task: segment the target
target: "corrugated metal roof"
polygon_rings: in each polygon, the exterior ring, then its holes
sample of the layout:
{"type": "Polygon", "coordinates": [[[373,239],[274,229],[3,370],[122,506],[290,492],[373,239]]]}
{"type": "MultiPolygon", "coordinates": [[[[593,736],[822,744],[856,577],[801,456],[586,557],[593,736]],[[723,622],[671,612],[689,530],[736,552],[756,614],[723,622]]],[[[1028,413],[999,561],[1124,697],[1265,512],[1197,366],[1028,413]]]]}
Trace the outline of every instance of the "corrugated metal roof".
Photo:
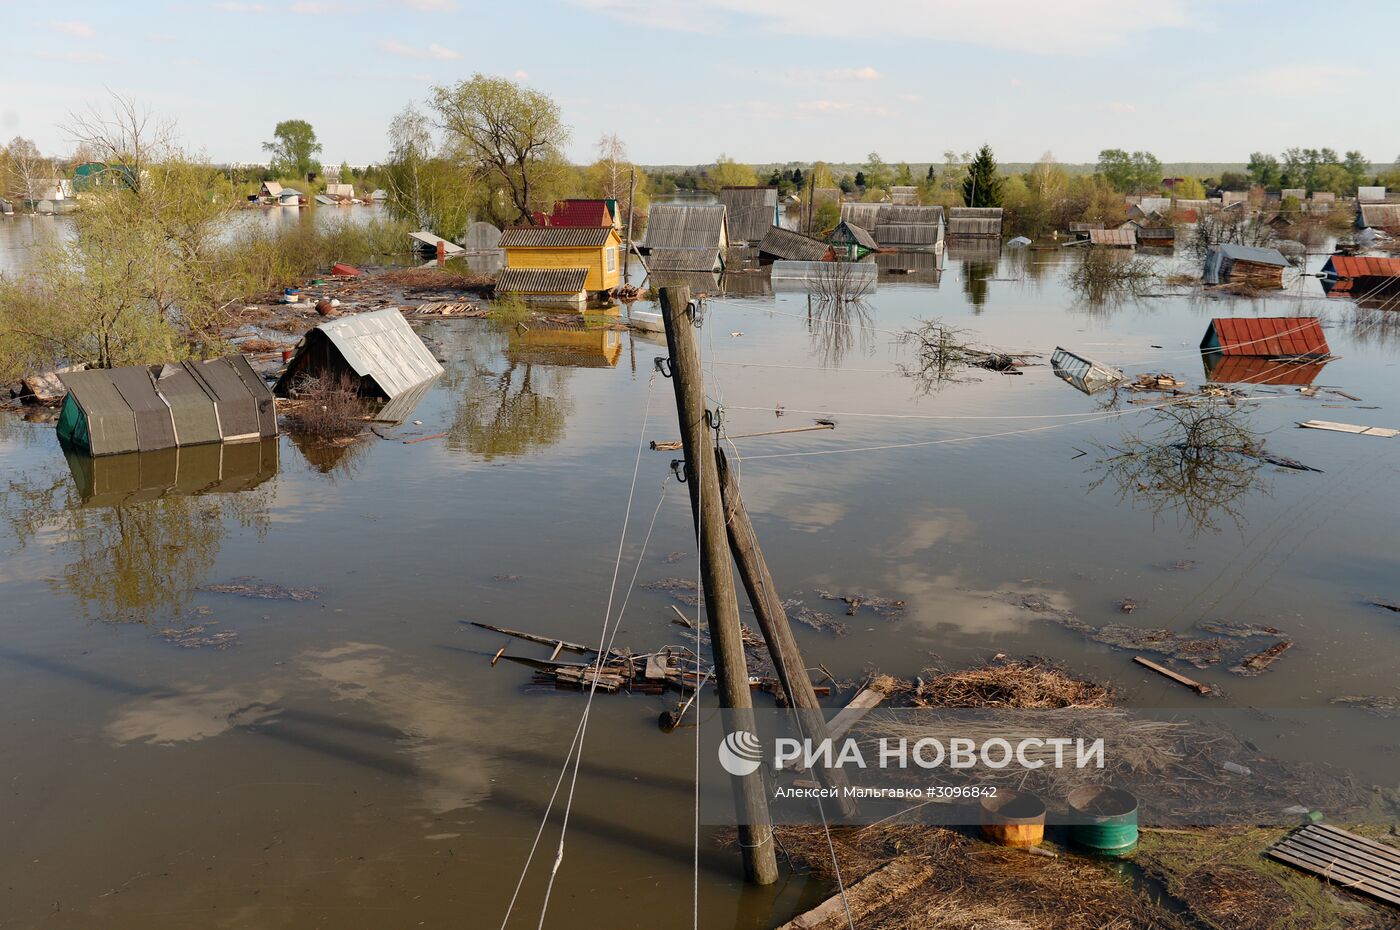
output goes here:
{"type": "Polygon", "coordinates": [[[1053,374],[1070,384],[1085,394],[1093,394],[1123,380],[1124,376],[1121,370],[1078,354],[1062,347],[1056,347],[1051,360],[1053,374]]]}
{"type": "Polygon", "coordinates": [[[868,203],[846,203],[841,205],[842,222],[867,230],[880,247],[901,246],[935,246],[942,238],[943,207],[938,206],[868,203]]]}
{"type": "Polygon", "coordinates": [[[462,247],[440,236],[424,230],[410,233],[410,238],[431,251],[436,251],[438,244],[442,242],[445,254],[454,254],[464,251],[462,247]]]}
{"type": "Polygon", "coordinates": [[[517,248],[564,248],[601,247],[617,234],[613,226],[525,226],[509,227],[502,231],[499,247],[504,249],[517,248]]]}
{"type": "Polygon", "coordinates": [[[1087,231],[1091,245],[1117,247],[1135,247],[1137,243],[1137,234],[1135,229],[1127,228],[1120,228],[1116,229],[1095,229],[1087,231]]]}
{"type": "Polygon", "coordinates": [[[829,243],[799,233],[776,226],[770,226],[762,238],[759,248],[760,255],[786,260],[822,261],[830,255],[829,243]]]}
{"type": "Polygon", "coordinates": [[[1241,261],[1286,267],[1288,263],[1284,256],[1275,248],[1248,246],[1232,243],[1223,243],[1214,247],[1212,251],[1225,258],[1235,261],[1241,261]]]}
{"type": "Polygon", "coordinates": [[[1330,350],[1318,317],[1260,317],[1256,318],[1219,318],[1212,320],[1201,347],[1210,354],[1275,357],[1310,355],[1329,356],[1330,350]],[[1212,330],[1220,348],[1210,346],[1212,330]]]}
{"type": "Polygon", "coordinates": [[[762,240],[768,229],[776,224],[778,196],[778,189],[771,187],[724,187],[719,192],[719,200],[726,208],[729,233],[736,240],[755,242],[762,240]]]}
{"type": "MultiPolygon", "coordinates": [[[[398,310],[390,308],[346,317],[321,324],[308,333],[297,348],[298,355],[302,354],[317,334],[329,341],[357,377],[371,379],[386,398],[391,398],[444,371],[398,310]]],[[[282,390],[297,367],[295,357],[276,387],[282,390]]]]}
{"type": "Polygon", "coordinates": [[[999,238],[1002,230],[1003,214],[1002,208],[953,207],[948,210],[947,233],[950,238],[999,238]]]}
{"type": "Polygon", "coordinates": [[[496,283],[496,292],[515,292],[539,294],[576,294],[585,288],[588,272],[588,268],[512,268],[506,267],[499,272],[496,283]]]}
{"type": "Polygon", "coordinates": [[[915,186],[893,186],[889,189],[890,195],[891,203],[897,205],[918,205],[918,188],[915,186]]]}
{"type": "Polygon", "coordinates": [[[881,223],[874,229],[874,237],[883,247],[911,247],[936,246],[943,238],[943,227],[937,223],[927,224],[881,223]]]}
{"type": "Polygon", "coordinates": [[[712,272],[722,267],[720,249],[712,247],[682,248],[652,248],[647,255],[646,262],[648,269],[658,271],[712,272]]]}
{"type": "MultiPolygon", "coordinates": [[[[644,242],[649,249],[720,249],[728,246],[726,208],[721,204],[654,204],[650,208],[644,242]]],[[[677,269],[678,270],[710,270],[704,269],[677,269]]]]}
{"type": "Polygon", "coordinates": [[[1159,240],[1176,240],[1176,231],[1175,227],[1167,226],[1163,227],[1146,227],[1142,228],[1138,231],[1137,236],[1140,241],[1148,239],[1159,240]]]}
{"type": "Polygon", "coordinates": [[[1105,224],[1101,221],[1096,222],[1071,222],[1068,229],[1072,232],[1086,232],[1096,229],[1105,229],[1105,224]]]}
{"type": "Polygon", "coordinates": [[[1400,275],[1400,258],[1369,256],[1355,256],[1333,255],[1323,267],[1322,271],[1326,273],[1330,272],[1339,277],[1388,277],[1400,275]]]}
{"type": "Polygon", "coordinates": [[[555,202],[552,212],[548,219],[548,225],[552,227],[596,227],[613,225],[613,217],[606,201],[602,200],[568,199],[555,202]]]}
{"type": "Polygon", "coordinates": [[[1376,228],[1387,229],[1400,228],[1400,204],[1360,204],[1358,209],[1363,226],[1376,228]]]}

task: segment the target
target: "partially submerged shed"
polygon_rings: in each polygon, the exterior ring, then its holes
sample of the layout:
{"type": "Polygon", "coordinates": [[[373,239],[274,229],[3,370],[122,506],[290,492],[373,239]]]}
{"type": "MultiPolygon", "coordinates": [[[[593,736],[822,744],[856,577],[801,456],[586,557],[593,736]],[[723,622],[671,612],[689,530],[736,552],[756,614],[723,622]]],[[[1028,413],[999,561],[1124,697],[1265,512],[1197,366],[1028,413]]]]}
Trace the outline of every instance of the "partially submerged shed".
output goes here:
{"type": "Polygon", "coordinates": [[[1257,318],[1219,318],[1212,320],[1200,345],[1207,379],[1221,383],[1258,383],[1300,385],[1311,384],[1331,357],[1329,347],[1318,317],[1261,317],[1257,318]]]}
{"type": "Polygon", "coordinates": [[[939,206],[904,205],[889,203],[846,203],[841,205],[841,221],[868,231],[880,248],[914,248],[927,249],[942,247],[944,239],[943,207],[939,206]]]}
{"type": "Polygon", "coordinates": [[[759,245],[759,260],[764,263],[779,260],[814,261],[830,261],[833,257],[833,249],[827,242],[790,230],[775,225],[768,228],[759,245]]]}
{"type": "Polygon", "coordinates": [[[879,250],[879,246],[876,240],[865,228],[843,219],[835,228],[829,238],[829,243],[848,254],[848,258],[857,259],[868,253],[879,250]]]}
{"type": "Polygon", "coordinates": [[[756,243],[763,239],[771,227],[778,225],[778,192],[776,188],[764,186],[726,186],[719,191],[719,199],[726,209],[729,233],[736,242],[756,243]]]}
{"type": "Polygon", "coordinates": [[[1324,288],[1330,296],[1345,296],[1361,299],[1400,292],[1400,257],[1350,256],[1337,254],[1330,257],[1321,270],[1324,288]]]}
{"type": "Polygon", "coordinates": [[[555,305],[581,309],[587,302],[587,268],[516,268],[506,267],[498,273],[494,292],[499,296],[518,295],[533,304],[555,305]]]}
{"type": "Polygon", "coordinates": [[[510,227],[502,231],[498,246],[504,251],[507,269],[564,270],[583,270],[585,274],[584,289],[591,293],[608,293],[620,283],[622,237],[613,225],[573,227],[527,226],[510,227]]]}
{"type": "Polygon", "coordinates": [[[1137,231],[1137,241],[1140,246],[1159,248],[1170,248],[1175,246],[1177,232],[1174,226],[1147,226],[1137,231]]]}
{"type": "Polygon", "coordinates": [[[307,379],[350,379],[356,382],[361,395],[392,400],[441,374],[444,370],[397,309],[390,308],[346,317],[322,323],[308,332],[297,345],[294,355],[274,387],[274,393],[286,397],[307,379]]]}
{"type": "Polygon", "coordinates": [[[436,254],[440,246],[445,255],[453,255],[465,251],[462,247],[444,238],[426,230],[420,230],[409,234],[415,249],[423,254],[436,254]]]}
{"type": "Polygon", "coordinates": [[[730,244],[725,205],[720,204],[661,204],[650,207],[644,248],[648,256],[648,267],[653,270],[718,272],[723,266],[725,254],[730,244]]]}
{"type": "Polygon", "coordinates": [[[999,207],[953,207],[948,210],[947,235],[952,239],[980,238],[987,239],[999,239],[1002,233],[1003,209],[999,207]]]}
{"type": "Polygon", "coordinates": [[[1101,247],[1134,249],[1137,245],[1137,235],[1135,229],[1129,228],[1119,228],[1117,229],[1099,229],[1089,230],[1087,234],[1090,246],[1101,247]]]}
{"type": "Polygon", "coordinates": [[[278,435],[272,394],[244,356],[237,355],[200,362],[64,372],[58,376],[67,390],[57,425],[58,438],[68,448],[94,456],[148,451],[207,443],[247,441],[278,435]]]}
{"type": "Polygon", "coordinates": [[[1222,243],[1210,249],[1205,262],[1203,280],[1208,286],[1230,283],[1242,283],[1257,287],[1283,288],[1283,274],[1289,263],[1276,248],[1248,246],[1231,243],[1222,243]]]}
{"type": "Polygon", "coordinates": [[[1400,203],[1395,204],[1385,203],[1360,203],[1358,207],[1356,225],[1359,229],[1370,228],[1384,230],[1390,232],[1400,232],[1400,203]]]}

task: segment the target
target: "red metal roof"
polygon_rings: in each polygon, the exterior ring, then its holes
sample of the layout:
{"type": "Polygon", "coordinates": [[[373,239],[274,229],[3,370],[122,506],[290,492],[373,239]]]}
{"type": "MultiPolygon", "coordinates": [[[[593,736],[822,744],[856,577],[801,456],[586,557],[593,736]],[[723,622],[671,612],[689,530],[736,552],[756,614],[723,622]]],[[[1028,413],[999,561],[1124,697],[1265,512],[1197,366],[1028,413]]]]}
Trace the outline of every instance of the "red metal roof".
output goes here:
{"type": "Polygon", "coordinates": [[[1330,269],[1340,278],[1377,277],[1389,277],[1400,276],[1400,258],[1391,258],[1387,257],[1332,255],[1323,271],[1330,269]]]}
{"type": "Polygon", "coordinates": [[[1268,357],[1331,354],[1318,317],[1267,317],[1262,318],[1216,318],[1211,324],[1217,334],[1220,346],[1219,354],[1237,356],[1264,356],[1268,357]]]}
{"type": "Polygon", "coordinates": [[[548,219],[548,225],[558,227],[592,227],[613,225],[612,217],[606,202],[602,200],[564,200],[555,202],[553,212],[548,219]]]}

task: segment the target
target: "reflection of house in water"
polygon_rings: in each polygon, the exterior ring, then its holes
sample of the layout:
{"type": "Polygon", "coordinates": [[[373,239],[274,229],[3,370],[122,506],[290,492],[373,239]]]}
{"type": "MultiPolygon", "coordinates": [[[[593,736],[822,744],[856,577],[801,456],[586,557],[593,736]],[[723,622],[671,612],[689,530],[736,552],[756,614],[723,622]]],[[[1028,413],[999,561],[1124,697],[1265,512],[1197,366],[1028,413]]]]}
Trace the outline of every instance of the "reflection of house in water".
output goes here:
{"type": "Polygon", "coordinates": [[[514,363],[586,368],[616,367],[622,350],[622,333],[610,327],[555,327],[535,324],[528,331],[512,333],[506,351],[507,359],[514,363]]]}
{"type": "Polygon", "coordinates": [[[966,262],[968,261],[997,263],[1001,254],[1001,242],[997,239],[965,239],[963,240],[949,240],[946,250],[946,256],[949,260],[966,262]]]}
{"type": "Polygon", "coordinates": [[[83,507],[117,506],[151,500],[171,495],[193,495],[240,492],[256,487],[276,474],[278,465],[278,440],[264,439],[257,442],[200,445],[96,457],[68,451],[66,457],[83,507]]]}
{"type": "Polygon", "coordinates": [[[1324,290],[1330,297],[1349,297],[1363,303],[1369,298],[1392,297],[1400,292],[1400,258],[1389,257],[1332,255],[1321,269],[1324,290]]]}
{"type": "Polygon", "coordinates": [[[755,269],[722,273],[662,271],[653,272],[647,279],[648,287],[654,294],[662,287],[675,286],[686,286],[690,288],[692,296],[769,296],[773,293],[770,276],[766,271],[755,269]]]}
{"type": "Polygon", "coordinates": [[[907,277],[919,283],[937,282],[944,267],[944,252],[918,251],[902,251],[900,252],[878,252],[873,254],[872,258],[878,269],[879,278],[881,282],[888,280],[896,284],[903,278],[907,277]]]}
{"type": "Polygon", "coordinates": [[[1318,317],[1259,317],[1255,318],[1219,318],[1212,321],[1201,343],[1202,358],[1207,379],[1219,383],[1237,383],[1307,385],[1312,384],[1332,356],[1318,317]]]}

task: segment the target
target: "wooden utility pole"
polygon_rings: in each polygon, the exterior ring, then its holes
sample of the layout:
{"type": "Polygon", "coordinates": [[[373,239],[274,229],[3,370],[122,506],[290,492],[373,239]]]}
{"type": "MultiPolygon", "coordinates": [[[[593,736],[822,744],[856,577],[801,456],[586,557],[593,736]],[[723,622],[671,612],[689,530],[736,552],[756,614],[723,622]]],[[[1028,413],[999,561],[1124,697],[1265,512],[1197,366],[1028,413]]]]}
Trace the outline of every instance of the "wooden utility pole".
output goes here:
{"type": "Polygon", "coordinates": [[[630,276],[629,269],[632,246],[632,237],[636,183],[636,169],[634,164],[631,169],[630,188],[629,192],[627,225],[626,234],[627,238],[623,256],[623,276],[625,284],[630,283],[630,276]]]}
{"type": "MultiPolygon", "coordinates": [[[[784,693],[790,705],[795,708],[803,736],[818,745],[829,738],[827,724],[775,585],[723,450],[719,448],[715,453],[729,543],[747,594],[765,639],[784,693]]],[[[847,819],[856,815],[857,805],[843,792],[849,782],[838,768],[822,769],[819,774],[828,786],[837,790],[837,807],[847,819]]]]}
{"type": "MultiPolygon", "coordinates": [[[[752,700],[744,654],[737,598],[725,529],[720,485],[704,397],[703,374],[692,318],[688,311],[690,292],[687,286],[661,288],[661,307],[669,349],[671,373],[686,464],[685,479],[689,489],[699,545],[704,597],[721,706],[729,709],[732,727],[754,732],[752,700]]],[[[733,779],[740,824],[738,830],[746,879],[753,884],[766,885],[777,881],[777,866],[762,771],[733,779]]]]}

